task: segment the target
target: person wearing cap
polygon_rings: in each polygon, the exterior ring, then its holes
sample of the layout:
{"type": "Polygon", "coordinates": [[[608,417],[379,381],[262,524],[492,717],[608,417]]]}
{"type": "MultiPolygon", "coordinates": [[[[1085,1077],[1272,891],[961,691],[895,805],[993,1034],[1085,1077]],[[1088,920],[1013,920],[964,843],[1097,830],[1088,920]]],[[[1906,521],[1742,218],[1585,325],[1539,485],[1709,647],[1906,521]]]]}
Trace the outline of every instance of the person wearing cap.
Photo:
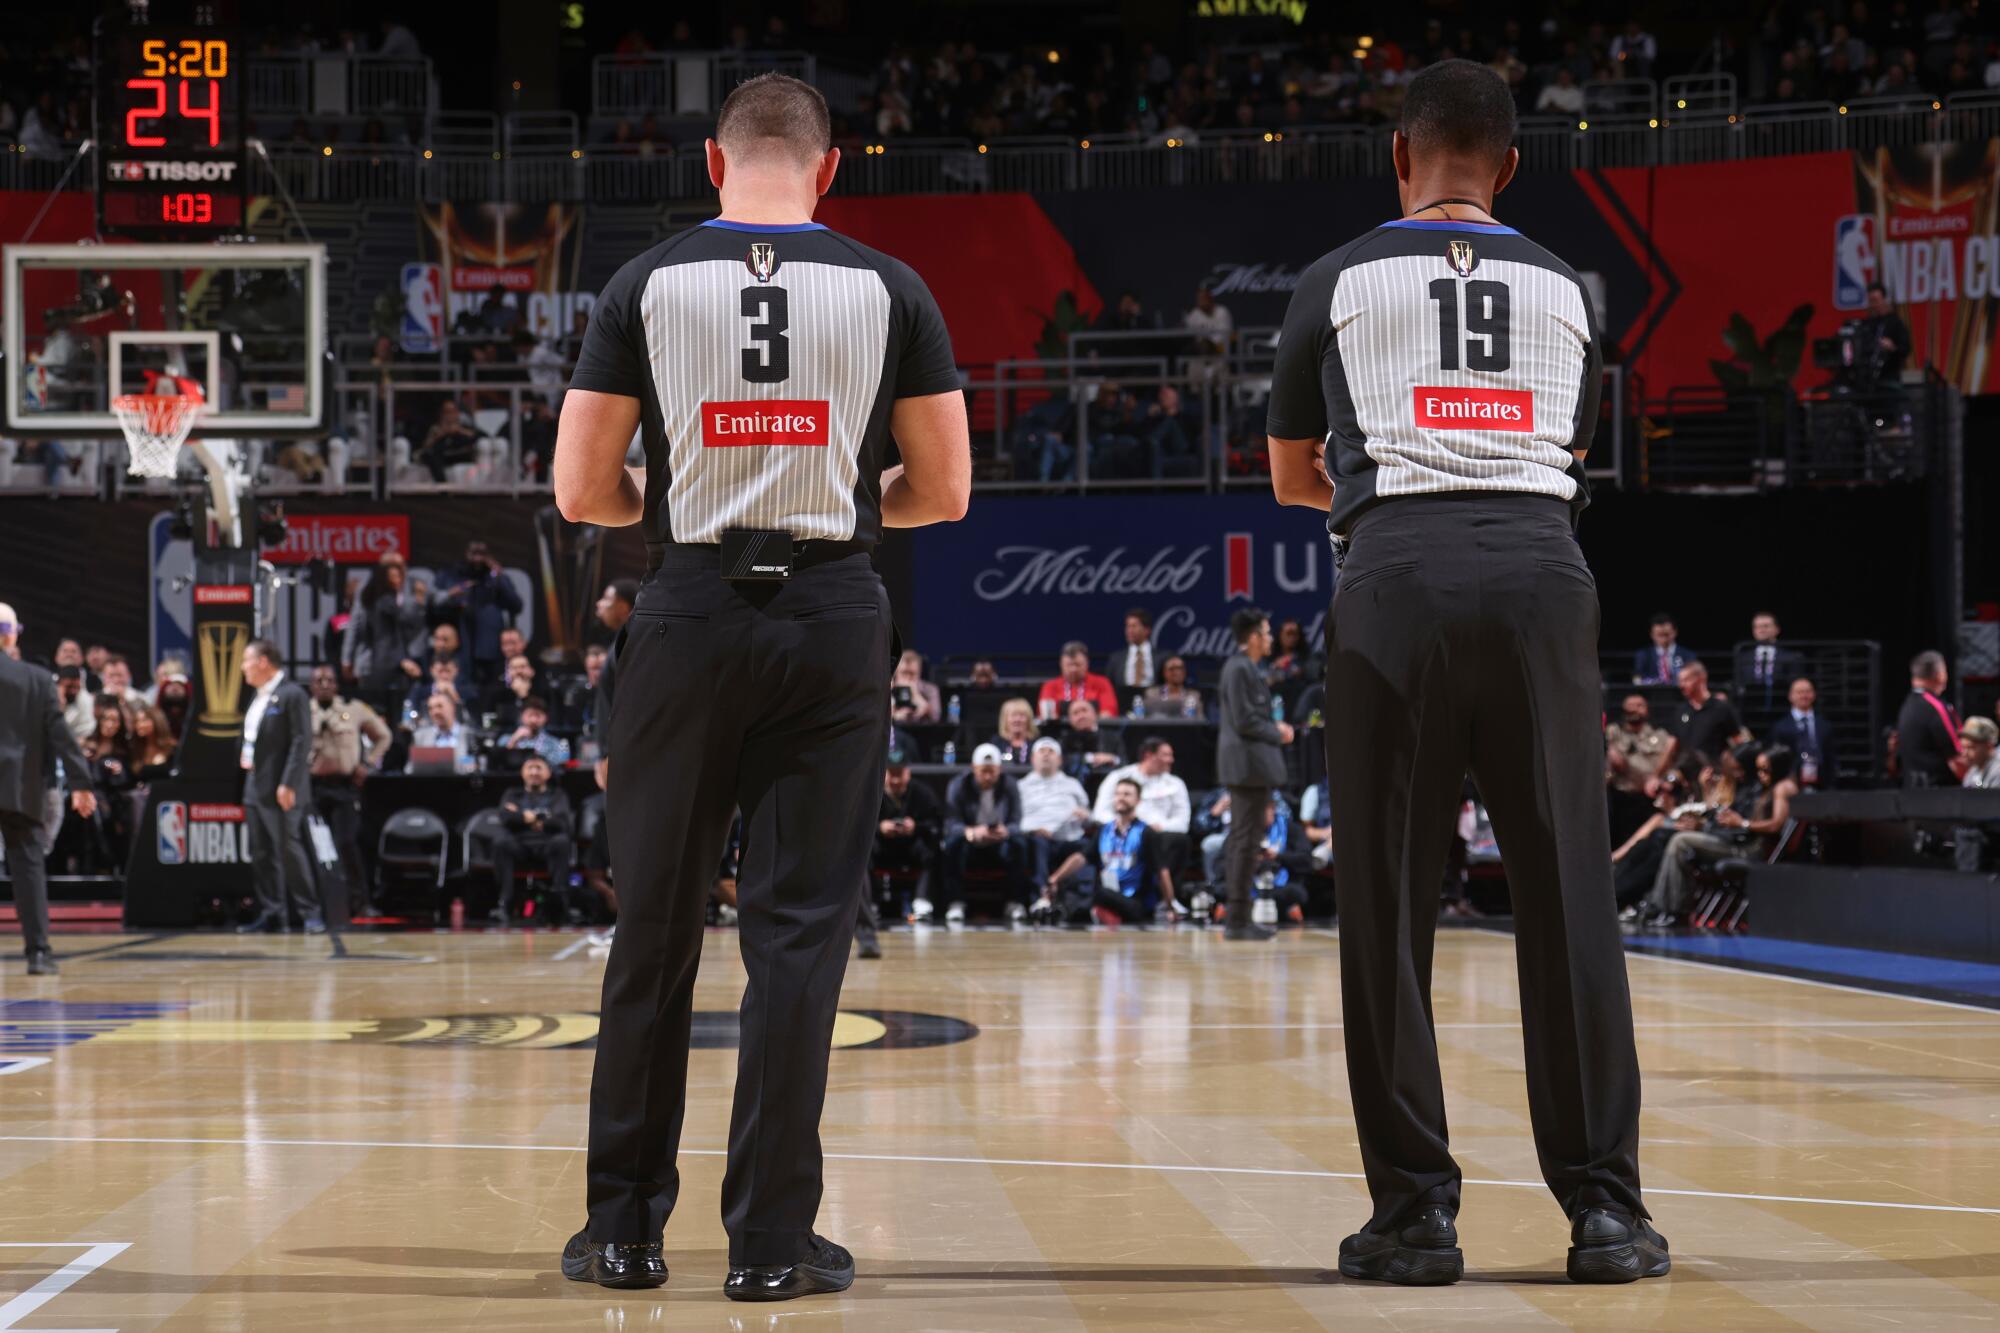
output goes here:
{"type": "Polygon", "coordinates": [[[1976,716],[1967,719],[1960,730],[1962,754],[1968,766],[1961,783],[1965,788],[2000,790],[2000,725],[1991,719],[1976,716]]]}
{"type": "Polygon", "coordinates": [[[91,818],[97,809],[89,765],[65,721],[49,671],[16,660],[16,644],[21,627],[12,606],[0,602],[0,831],[30,975],[52,974],[57,970],[49,940],[43,827],[46,816],[45,789],[54,777],[71,791],[70,802],[80,816],[91,818]]]}
{"type": "Polygon", "coordinates": [[[1037,884],[1047,884],[1051,867],[1061,863],[1073,852],[1080,851],[1090,816],[1090,800],[1081,783],[1063,771],[1063,747],[1056,739],[1045,737],[1035,741],[1030,748],[1031,773],[1018,779],[1022,810],[1021,830],[1027,841],[1037,884]]]}
{"type": "Polygon", "coordinates": [[[1009,920],[1020,920],[1026,916],[1025,849],[1020,835],[1022,808],[1018,784],[1001,770],[1002,756],[996,745],[982,744],[973,752],[971,772],[958,775],[947,790],[945,836],[943,852],[948,922],[964,919],[963,883],[966,870],[977,867],[996,868],[1005,871],[1009,920]]]}
{"type": "Polygon", "coordinates": [[[908,877],[914,886],[904,894],[905,915],[929,915],[930,877],[938,855],[944,819],[944,807],[930,787],[912,782],[907,751],[894,747],[887,753],[870,868],[870,878],[908,877]]]}
{"type": "Polygon", "coordinates": [[[151,681],[147,688],[135,692],[149,704],[158,704],[161,689],[170,682],[177,682],[185,686],[190,680],[188,666],[184,659],[176,655],[168,655],[160,660],[153,671],[151,681]]]}

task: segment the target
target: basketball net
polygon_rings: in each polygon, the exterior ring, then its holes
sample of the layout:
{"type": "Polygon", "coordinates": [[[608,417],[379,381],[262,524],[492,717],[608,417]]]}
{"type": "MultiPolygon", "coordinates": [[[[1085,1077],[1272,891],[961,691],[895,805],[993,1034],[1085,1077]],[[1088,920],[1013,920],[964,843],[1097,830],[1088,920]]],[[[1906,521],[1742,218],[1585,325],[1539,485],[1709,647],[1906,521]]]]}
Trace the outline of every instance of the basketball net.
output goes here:
{"type": "Polygon", "coordinates": [[[175,476],[179,452],[205,405],[199,381],[149,369],[144,372],[148,387],[146,393],[115,396],[111,404],[128,445],[128,472],[135,477],[170,478],[175,476]]]}

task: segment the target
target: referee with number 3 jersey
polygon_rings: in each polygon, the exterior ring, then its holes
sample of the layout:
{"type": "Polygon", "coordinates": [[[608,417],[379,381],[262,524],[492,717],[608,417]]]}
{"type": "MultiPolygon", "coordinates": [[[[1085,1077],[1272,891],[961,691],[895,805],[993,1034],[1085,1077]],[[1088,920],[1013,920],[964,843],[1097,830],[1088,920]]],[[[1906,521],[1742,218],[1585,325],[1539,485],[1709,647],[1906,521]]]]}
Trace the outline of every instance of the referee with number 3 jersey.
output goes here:
{"type": "Polygon", "coordinates": [[[1603,782],[1596,586],[1572,533],[1587,497],[1581,465],[1597,419],[1602,354],[1588,295],[1567,265],[1492,217],[1493,199],[1516,172],[1515,109],[1506,83],[1487,66],[1447,59],[1411,78],[1393,148],[1403,214],[1318,261],[1301,277],[1280,336],[1268,421],[1274,487],[1281,502],[1325,509],[1342,561],[1328,624],[1327,738],[1349,1084],[1374,1216],[1340,1247],[1343,1274],[1409,1284],[1456,1282],[1464,1270],[1455,1227],[1462,1176],[1450,1152],[1429,993],[1439,884],[1468,769],[1492,817],[1512,895],[1531,1119],[1541,1170],[1572,1223],[1568,1275],[1578,1282],[1623,1282],[1668,1271],[1667,1244],[1649,1224],[1637,1168],[1640,1080],[1613,888],[1603,782]]]}
{"type": "Polygon", "coordinates": [[[821,1117],[833,1025],[869,854],[886,741],[893,632],[886,595],[869,557],[883,530],[960,519],[971,487],[967,419],[948,337],[935,301],[911,269],[811,221],[838,168],[824,99],[803,81],[768,73],[744,82],[725,99],[707,155],[721,216],[660,243],[623,267],[599,296],[563,405],[553,472],[558,506],[570,521],[642,526],[650,569],[624,634],[608,728],[607,818],[621,914],[605,977],[590,1107],[586,1224],[562,1255],[565,1275],[611,1287],[653,1287],[667,1281],[661,1234],[676,1201],[692,1005],[708,889],[736,807],[746,827],[739,895],[740,944],[747,975],[722,1207],[729,1248],[728,1297],[769,1301],[847,1288],[855,1276],[852,1255],[813,1231],[822,1193],[821,1117]],[[644,471],[624,467],[635,430],[644,443],[644,471]]]}

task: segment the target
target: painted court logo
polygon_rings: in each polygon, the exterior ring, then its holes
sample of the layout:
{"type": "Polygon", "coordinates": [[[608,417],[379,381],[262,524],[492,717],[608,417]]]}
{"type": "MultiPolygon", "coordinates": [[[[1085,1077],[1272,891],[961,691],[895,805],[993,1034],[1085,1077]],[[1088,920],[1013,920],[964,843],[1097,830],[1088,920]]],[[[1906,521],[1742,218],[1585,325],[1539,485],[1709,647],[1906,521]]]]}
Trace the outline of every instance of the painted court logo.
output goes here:
{"type": "Polygon", "coordinates": [[[1477,429],[1524,433],[1532,433],[1534,429],[1533,396],[1531,391],[1417,386],[1413,391],[1414,418],[1417,426],[1440,430],[1468,430],[1477,429]]]}

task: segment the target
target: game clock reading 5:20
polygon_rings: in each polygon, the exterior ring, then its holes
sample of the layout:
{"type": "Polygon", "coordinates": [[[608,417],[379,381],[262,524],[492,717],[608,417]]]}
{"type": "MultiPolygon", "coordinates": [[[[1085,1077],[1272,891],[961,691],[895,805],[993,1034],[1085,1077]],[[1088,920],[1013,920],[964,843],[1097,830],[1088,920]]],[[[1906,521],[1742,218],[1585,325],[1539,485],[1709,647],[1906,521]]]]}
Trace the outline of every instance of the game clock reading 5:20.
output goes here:
{"type": "Polygon", "coordinates": [[[159,237],[241,231],[244,223],[244,166],[239,119],[237,43],[214,29],[170,30],[148,27],[122,31],[102,45],[98,62],[99,224],[102,232],[159,237]]]}

